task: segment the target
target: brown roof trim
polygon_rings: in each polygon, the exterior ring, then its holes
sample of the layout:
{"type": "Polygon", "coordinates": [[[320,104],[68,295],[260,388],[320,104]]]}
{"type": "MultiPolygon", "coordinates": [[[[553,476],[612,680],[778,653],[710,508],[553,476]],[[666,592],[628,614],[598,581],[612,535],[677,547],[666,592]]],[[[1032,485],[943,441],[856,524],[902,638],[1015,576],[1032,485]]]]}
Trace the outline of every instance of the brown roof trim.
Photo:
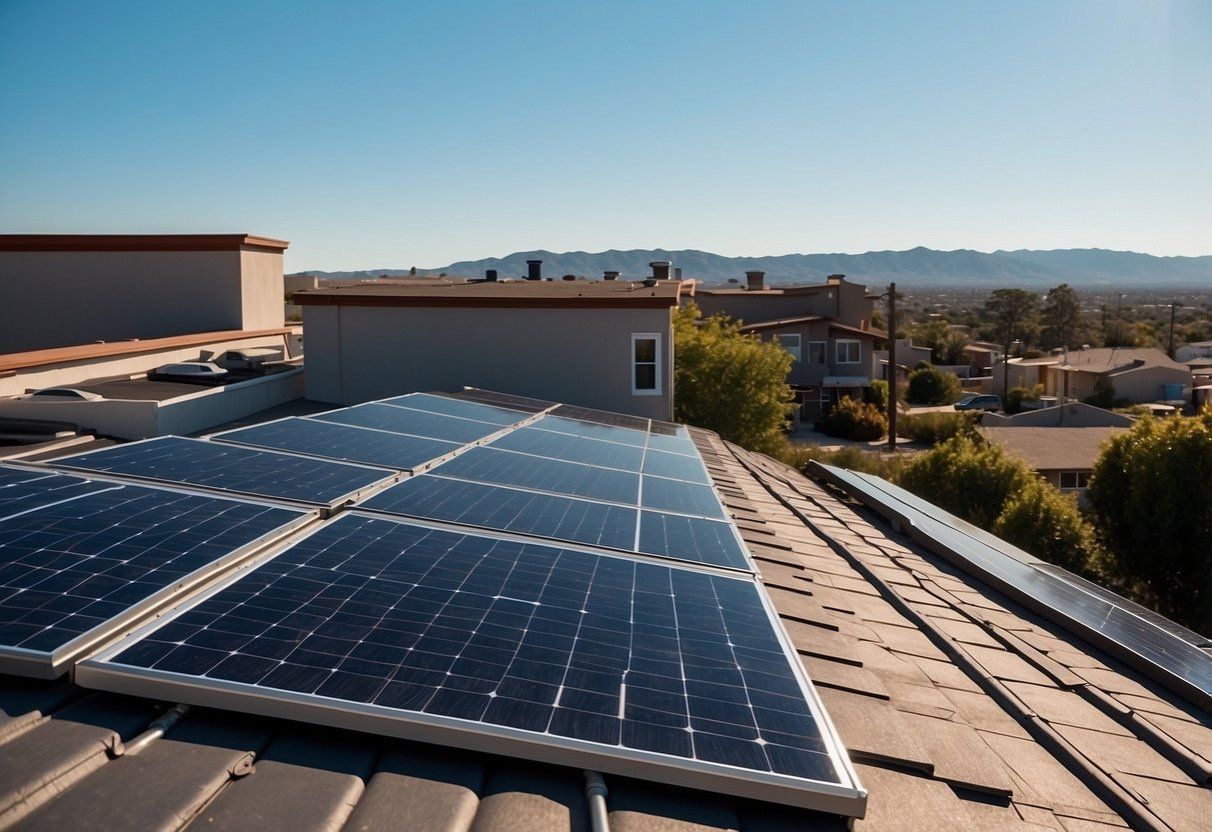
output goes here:
{"type": "Polygon", "coordinates": [[[745,332],[772,329],[778,329],[826,320],[825,316],[814,315],[782,319],[756,322],[744,325],[740,327],[740,331],[745,332]]]}
{"type": "Polygon", "coordinates": [[[111,342],[46,349],[0,355],[0,373],[10,372],[54,364],[88,360],[123,355],[129,355],[239,340],[290,334],[295,330],[291,327],[256,330],[234,330],[197,333],[153,339],[111,342]]]}
{"type": "Polygon", "coordinates": [[[289,245],[289,241],[246,234],[168,234],[104,235],[8,234],[0,235],[0,251],[25,252],[127,252],[150,251],[226,251],[249,250],[283,252],[289,245]]]}
{"type": "Polygon", "coordinates": [[[595,309],[636,308],[672,308],[678,304],[678,296],[561,297],[451,297],[384,295],[345,295],[310,292],[298,292],[293,295],[293,302],[301,306],[334,306],[425,308],[535,308],[540,309],[563,308],[595,309]]]}
{"type": "Polygon", "coordinates": [[[834,329],[854,334],[871,337],[877,339],[887,339],[888,335],[886,331],[875,329],[863,329],[831,321],[829,325],[831,329],[834,329]]]}

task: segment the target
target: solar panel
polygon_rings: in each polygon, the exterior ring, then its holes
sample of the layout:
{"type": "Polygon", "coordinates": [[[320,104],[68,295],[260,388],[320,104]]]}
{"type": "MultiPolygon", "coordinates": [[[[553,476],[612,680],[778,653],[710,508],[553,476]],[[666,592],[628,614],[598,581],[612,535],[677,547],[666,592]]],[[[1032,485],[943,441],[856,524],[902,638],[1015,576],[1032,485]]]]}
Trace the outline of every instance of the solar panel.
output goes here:
{"type": "Polygon", "coordinates": [[[554,407],[557,403],[539,399],[472,388],[465,388],[460,391],[442,394],[451,397],[484,403],[522,411],[530,413],[537,413],[554,407]]]}
{"type": "Polygon", "coordinates": [[[650,433],[648,445],[650,449],[697,457],[698,453],[697,448],[687,434],[681,433],[676,434],[656,433],[650,433]]]}
{"type": "Polygon", "coordinates": [[[638,472],[643,465],[645,454],[642,447],[598,440],[580,436],[523,427],[516,429],[490,443],[489,447],[497,448],[584,464],[638,472]]]}
{"type": "Polygon", "coordinates": [[[220,441],[293,452],[312,456],[386,467],[404,471],[410,471],[460,448],[461,444],[297,417],[284,419],[216,434],[210,438],[220,441]]]}
{"type": "Polygon", "coordinates": [[[391,471],[201,440],[168,436],[133,443],[113,446],[98,451],[55,459],[50,464],[69,468],[186,485],[329,507],[350,499],[363,490],[394,476],[391,471]]]}
{"type": "Polygon", "coordinates": [[[636,509],[591,501],[426,475],[407,479],[361,503],[360,508],[413,517],[424,518],[632,551],[636,535],[637,513],[636,509]]]}
{"type": "Polygon", "coordinates": [[[7,517],[60,501],[96,491],[106,487],[78,477],[46,471],[34,471],[0,465],[0,518],[7,517]]]}
{"type": "Polygon", "coordinates": [[[715,492],[710,486],[652,476],[643,476],[642,503],[643,507],[706,517],[713,517],[722,519],[726,516],[719,499],[715,492]]]}
{"type": "Polygon", "coordinates": [[[711,481],[704,466],[699,457],[670,453],[650,448],[645,455],[643,465],[643,473],[662,477],[710,485],[711,481]]]}
{"type": "Polygon", "coordinates": [[[1034,611],[1067,627],[1202,707],[1212,708],[1212,656],[1149,617],[1140,616],[1110,593],[1091,593],[1077,581],[1070,581],[1059,567],[1040,568],[1039,561],[984,531],[970,532],[972,526],[899,487],[875,477],[813,462],[814,470],[858,497],[866,504],[903,524],[935,552],[954,561],[1034,611]]]}
{"type": "Polygon", "coordinates": [[[76,668],[80,684],[112,691],[274,715],[563,764],[859,815],[865,799],[818,701],[796,664],[752,578],[741,579],[581,551],[454,532],[346,513],[304,539],[203,597],[178,614],[141,631],[76,668]]]}
{"type": "Polygon", "coordinates": [[[193,587],[260,546],[316,516],[311,512],[142,486],[116,486],[0,520],[0,671],[50,678],[63,673],[69,661],[118,629],[193,587]]]}
{"type": "Polygon", "coordinates": [[[399,405],[428,412],[492,423],[504,426],[512,425],[529,417],[528,413],[512,409],[444,396],[421,393],[415,393],[393,398],[384,399],[382,403],[399,405]]]}
{"type": "Polygon", "coordinates": [[[564,417],[547,415],[542,417],[530,426],[535,429],[637,446],[642,448],[647,445],[648,436],[645,431],[628,428],[583,421],[564,417]]]}
{"type": "Polygon", "coordinates": [[[306,417],[311,419],[449,441],[464,444],[474,442],[503,429],[499,424],[478,421],[407,408],[400,404],[368,403],[352,407],[306,417]]]}
{"type": "Polygon", "coordinates": [[[551,411],[552,415],[588,422],[646,432],[649,428],[650,420],[641,417],[564,404],[560,404],[551,411]]]}
{"type": "Polygon", "coordinates": [[[731,524],[715,520],[651,511],[641,511],[638,551],[672,557],[677,559],[745,570],[752,568],[731,524]]]}
{"type": "Polygon", "coordinates": [[[517,486],[559,494],[578,496],[628,505],[637,505],[640,475],[630,472],[595,467],[557,460],[533,457],[481,445],[445,462],[434,470],[440,475],[481,482],[517,486]]]}

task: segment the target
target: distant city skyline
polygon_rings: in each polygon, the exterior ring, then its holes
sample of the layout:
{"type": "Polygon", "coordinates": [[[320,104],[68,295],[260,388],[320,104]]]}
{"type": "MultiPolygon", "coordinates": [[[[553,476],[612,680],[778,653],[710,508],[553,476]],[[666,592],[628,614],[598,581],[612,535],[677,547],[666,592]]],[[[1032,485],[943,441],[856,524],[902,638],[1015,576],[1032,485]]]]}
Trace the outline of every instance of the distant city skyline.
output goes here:
{"type": "Polygon", "coordinates": [[[733,256],[904,250],[1103,248],[1166,255],[1212,255],[1212,4],[1200,0],[989,3],[691,3],[582,5],[275,2],[206,4],[9,0],[0,9],[0,232],[102,233],[244,231],[291,240],[287,271],[430,267],[530,250],[697,249],[733,256]]]}

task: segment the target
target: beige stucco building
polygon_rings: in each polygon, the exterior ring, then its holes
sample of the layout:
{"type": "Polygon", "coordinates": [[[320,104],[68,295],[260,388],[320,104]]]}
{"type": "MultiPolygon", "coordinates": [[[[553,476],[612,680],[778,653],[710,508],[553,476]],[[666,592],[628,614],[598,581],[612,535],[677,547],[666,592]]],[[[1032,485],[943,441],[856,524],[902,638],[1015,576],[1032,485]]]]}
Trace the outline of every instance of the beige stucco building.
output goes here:
{"type": "Polygon", "coordinates": [[[303,309],[307,363],[306,386],[308,399],[349,404],[415,391],[457,389],[470,386],[665,420],[673,418],[673,356],[672,313],[686,284],[671,280],[630,281],[542,280],[504,281],[463,281],[426,279],[343,286],[296,293],[295,300],[303,309]]]}
{"type": "Polygon", "coordinates": [[[149,339],[203,332],[264,330],[283,327],[283,254],[288,242],[246,234],[132,235],[0,235],[0,354],[95,343],[149,339]]]}
{"type": "Polygon", "coordinates": [[[1132,403],[1148,403],[1166,400],[1185,400],[1191,395],[1192,373],[1189,367],[1171,359],[1163,351],[1153,348],[1093,348],[1064,351],[1034,359],[1011,359],[998,365],[994,371],[993,391],[1000,393],[1004,387],[1043,385],[1045,395],[1083,400],[1092,396],[1100,379],[1109,383],[1114,391],[1114,398],[1132,403]]]}

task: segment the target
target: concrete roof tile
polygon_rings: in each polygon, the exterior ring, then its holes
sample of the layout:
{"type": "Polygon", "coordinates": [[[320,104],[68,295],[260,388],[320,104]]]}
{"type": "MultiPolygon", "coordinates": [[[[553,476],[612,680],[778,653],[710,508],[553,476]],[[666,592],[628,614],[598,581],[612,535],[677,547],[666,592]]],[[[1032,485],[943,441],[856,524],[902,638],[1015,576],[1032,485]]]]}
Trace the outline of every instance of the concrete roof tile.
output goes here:
{"type": "Polygon", "coordinates": [[[841,737],[854,760],[884,762],[928,772],[932,769],[932,761],[908,726],[903,715],[885,700],[828,688],[820,688],[819,693],[841,737]]]}
{"type": "Polygon", "coordinates": [[[1009,797],[1013,794],[1012,785],[1006,765],[988,746],[977,731],[963,723],[907,713],[902,717],[925,747],[934,767],[933,776],[950,784],[992,794],[1009,797]]]}

